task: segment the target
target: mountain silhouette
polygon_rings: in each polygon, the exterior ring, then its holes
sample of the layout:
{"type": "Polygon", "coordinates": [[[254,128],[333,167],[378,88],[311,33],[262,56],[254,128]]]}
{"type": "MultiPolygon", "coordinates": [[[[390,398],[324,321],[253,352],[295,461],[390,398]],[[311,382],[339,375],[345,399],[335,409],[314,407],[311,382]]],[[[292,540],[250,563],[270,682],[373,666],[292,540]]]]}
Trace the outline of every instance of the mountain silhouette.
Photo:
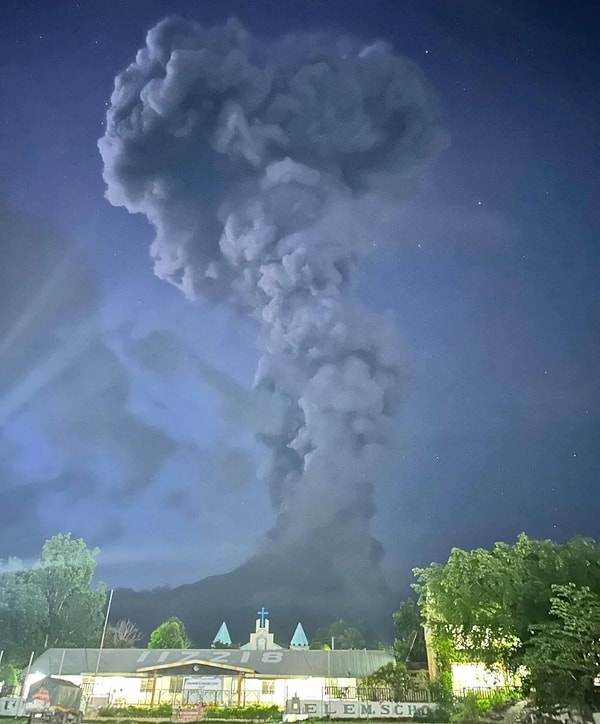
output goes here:
{"type": "Polygon", "coordinates": [[[271,628],[277,642],[284,646],[288,644],[299,621],[303,623],[309,639],[318,629],[341,619],[358,626],[368,642],[391,641],[393,637],[392,611],[397,607],[399,599],[390,589],[376,565],[363,576],[359,571],[353,579],[340,575],[332,560],[325,555],[318,557],[304,554],[285,559],[264,554],[254,557],[233,571],[174,588],[162,588],[146,591],[119,588],[115,593],[110,618],[112,622],[126,618],[132,620],[146,638],[162,622],[174,615],[181,619],[194,646],[203,648],[210,645],[222,621],[226,621],[233,641],[245,643],[253,630],[257,610],[264,605],[270,612],[271,628]]]}

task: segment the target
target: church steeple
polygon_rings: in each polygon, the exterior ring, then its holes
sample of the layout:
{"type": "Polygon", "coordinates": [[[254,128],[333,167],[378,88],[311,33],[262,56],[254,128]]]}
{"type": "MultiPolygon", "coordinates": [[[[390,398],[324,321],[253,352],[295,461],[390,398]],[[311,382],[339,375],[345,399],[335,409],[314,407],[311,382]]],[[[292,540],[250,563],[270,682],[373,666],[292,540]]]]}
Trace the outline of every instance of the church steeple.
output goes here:
{"type": "Polygon", "coordinates": [[[296,628],[290,644],[290,649],[306,649],[310,646],[306,635],[301,623],[299,622],[296,628]]]}
{"type": "MultiPolygon", "coordinates": [[[[267,617],[269,612],[262,606],[260,611],[257,612],[259,617],[260,623],[260,629],[265,628],[265,621],[268,621],[267,617]]],[[[268,625],[267,623],[266,629],[268,630],[268,625]]],[[[257,631],[259,627],[257,623],[257,631]]]]}
{"type": "Polygon", "coordinates": [[[269,630],[269,620],[267,617],[269,612],[263,606],[257,613],[256,625],[255,632],[250,634],[250,639],[248,643],[241,646],[241,650],[265,650],[282,649],[279,645],[274,642],[274,636],[269,630]]]}
{"type": "Polygon", "coordinates": [[[214,647],[218,644],[223,645],[231,645],[232,641],[229,633],[228,628],[225,622],[223,622],[220,627],[212,642],[212,647],[214,647]]]}

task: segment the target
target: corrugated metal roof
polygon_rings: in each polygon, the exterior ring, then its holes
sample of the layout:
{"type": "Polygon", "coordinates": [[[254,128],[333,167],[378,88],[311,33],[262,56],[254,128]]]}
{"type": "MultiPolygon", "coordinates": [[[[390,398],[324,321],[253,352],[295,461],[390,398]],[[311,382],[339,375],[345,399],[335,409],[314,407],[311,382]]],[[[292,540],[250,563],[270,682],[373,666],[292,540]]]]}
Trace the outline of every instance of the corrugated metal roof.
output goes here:
{"type": "Polygon", "coordinates": [[[140,669],[163,664],[172,664],[180,662],[206,661],[252,670],[261,676],[305,676],[341,678],[345,677],[358,678],[372,673],[385,664],[393,660],[391,654],[378,650],[336,650],[332,651],[302,650],[247,651],[235,649],[174,650],[144,649],[103,649],[99,658],[99,649],[49,649],[32,663],[32,671],[45,674],[64,675],[95,674],[97,666],[99,674],[136,674],[140,669]]]}

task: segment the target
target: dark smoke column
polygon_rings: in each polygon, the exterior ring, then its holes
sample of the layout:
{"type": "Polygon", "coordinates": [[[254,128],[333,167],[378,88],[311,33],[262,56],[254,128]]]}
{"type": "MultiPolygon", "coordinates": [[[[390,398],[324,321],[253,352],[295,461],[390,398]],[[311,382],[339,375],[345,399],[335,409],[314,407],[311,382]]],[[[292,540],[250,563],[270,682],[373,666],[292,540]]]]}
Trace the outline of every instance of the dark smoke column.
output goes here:
{"type": "Polygon", "coordinates": [[[260,325],[261,359],[254,384],[282,398],[286,411],[279,431],[263,438],[269,452],[268,481],[277,519],[269,535],[268,556],[279,586],[287,576],[326,581],[329,592],[357,598],[357,581],[366,592],[382,587],[379,546],[370,535],[369,523],[374,511],[372,491],[399,395],[398,357],[393,332],[363,309],[352,290],[352,271],[376,241],[377,222],[414,190],[428,165],[445,144],[434,97],[418,68],[382,43],[367,45],[326,36],[295,36],[267,45],[258,42],[235,22],[210,30],[178,18],[167,18],[150,31],[134,62],[116,78],[104,136],[99,142],[109,202],[146,215],[157,231],[151,250],[156,275],[179,287],[190,298],[205,293],[246,310],[260,325]]]}

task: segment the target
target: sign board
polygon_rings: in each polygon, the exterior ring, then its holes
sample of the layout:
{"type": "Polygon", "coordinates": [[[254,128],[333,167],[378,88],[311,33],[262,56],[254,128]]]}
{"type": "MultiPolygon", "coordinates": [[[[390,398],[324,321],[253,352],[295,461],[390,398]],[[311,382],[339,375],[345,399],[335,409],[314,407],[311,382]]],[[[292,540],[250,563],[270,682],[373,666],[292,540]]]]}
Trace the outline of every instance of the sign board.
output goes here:
{"type": "Polygon", "coordinates": [[[388,702],[345,700],[332,700],[328,701],[316,700],[301,700],[292,708],[288,705],[285,712],[298,714],[301,718],[323,717],[357,719],[400,719],[411,718],[418,713],[437,708],[437,704],[432,702],[388,702]]]}
{"type": "Polygon", "coordinates": [[[191,677],[184,677],[183,684],[183,689],[188,691],[193,690],[201,690],[220,691],[222,688],[222,678],[216,676],[214,677],[195,676],[191,677]]]}

